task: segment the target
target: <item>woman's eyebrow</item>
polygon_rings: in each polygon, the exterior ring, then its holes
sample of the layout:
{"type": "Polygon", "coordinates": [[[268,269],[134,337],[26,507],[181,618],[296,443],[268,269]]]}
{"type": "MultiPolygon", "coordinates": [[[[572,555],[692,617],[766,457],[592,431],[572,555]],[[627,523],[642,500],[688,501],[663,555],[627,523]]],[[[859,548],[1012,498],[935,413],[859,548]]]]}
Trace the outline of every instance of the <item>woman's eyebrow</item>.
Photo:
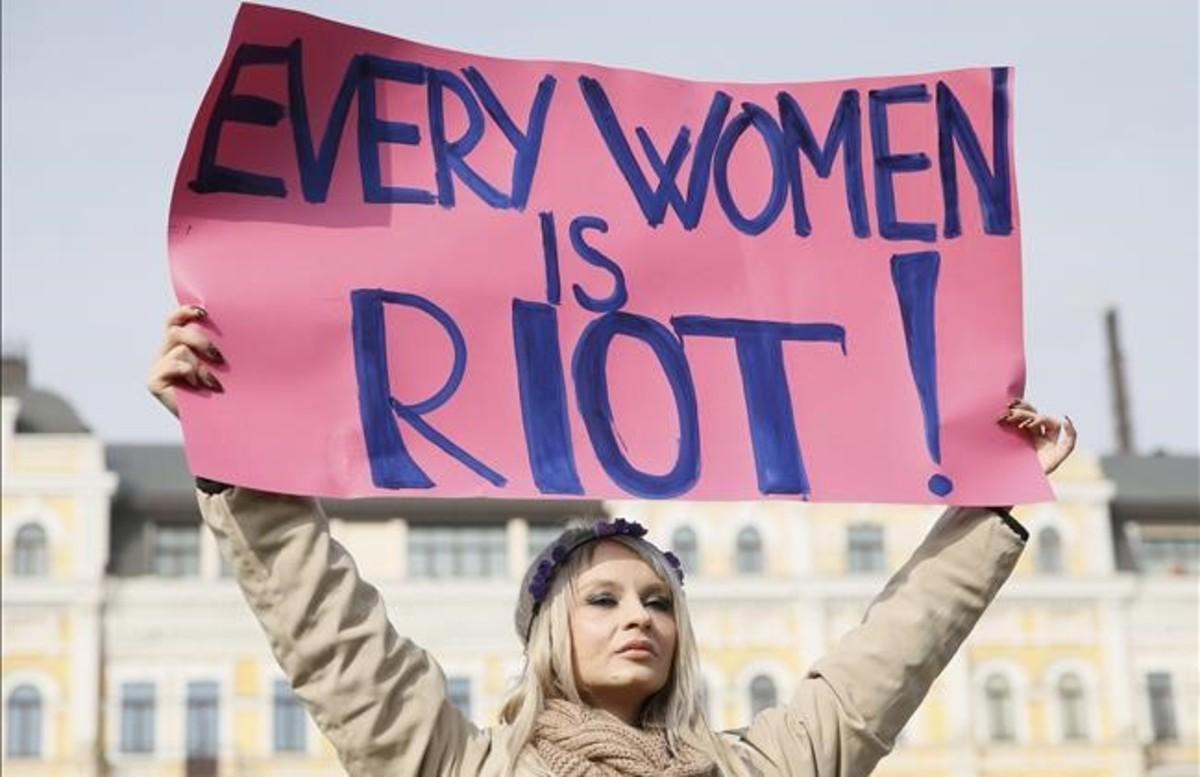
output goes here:
{"type": "MultiPolygon", "coordinates": [[[[589,591],[597,589],[618,589],[627,587],[629,583],[607,578],[597,578],[583,582],[579,589],[583,591],[589,591]]],[[[639,591],[639,595],[645,596],[649,594],[670,595],[670,587],[659,580],[644,586],[639,591]]]]}
{"type": "Polygon", "coordinates": [[[606,578],[597,578],[595,579],[587,580],[582,584],[582,588],[586,589],[603,588],[615,588],[620,587],[620,583],[614,580],[606,578]]]}

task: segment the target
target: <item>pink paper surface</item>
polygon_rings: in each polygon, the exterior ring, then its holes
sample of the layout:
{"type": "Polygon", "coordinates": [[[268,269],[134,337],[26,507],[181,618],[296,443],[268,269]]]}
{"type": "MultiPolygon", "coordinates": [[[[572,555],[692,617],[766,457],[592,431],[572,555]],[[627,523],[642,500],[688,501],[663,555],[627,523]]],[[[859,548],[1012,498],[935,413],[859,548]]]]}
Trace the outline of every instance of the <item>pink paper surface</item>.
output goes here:
{"type": "MultiPolygon", "coordinates": [[[[995,421],[1024,383],[1019,230],[1013,167],[1007,176],[1008,228],[985,230],[980,189],[957,138],[950,137],[962,233],[947,237],[943,163],[939,155],[939,83],[962,107],[990,173],[999,168],[992,142],[997,95],[1010,116],[1001,136],[1011,150],[1012,71],[981,69],[803,84],[701,83],[585,64],[506,60],[435,48],[285,10],[244,4],[236,18],[228,50],[201,105],[182,158],[171,205],[169,244],[176,295],[209,310],[206,328],[227,358],[221,394],[185,392],[180,401],[190,466],[197,475],[269,490],[330,496],[654,497],[1000,504],[1045,500],[1051,494],[1027,442],[995,421]],[[464,68],[482,75],[519,133],[526,134],[538,84],[549,75],[555,83],[525,207],[493,207],[450,168],[453,207],[440,196],[430,114],[431,80],[455,80],[480,110],[482,136],[461,162],[510,201],[516,151],[464,68]],[[385,414],[405,452],[377,446],[375,460],[406,458],[429,482],[383,486],[369,455],[360,398],[362,364],[385,365],[380,353],[356,352],[351,292],[378,289],[419,297],[445,312],[461,332],[466,356],[458,389],[434,410],[419,406],[446,382],[456,358],[448,332],[428,312],[405,304],[382,304],[389,394],[402,406],[418,405],[422,430],[395,412],[385,414]],[[664,161],[684,124],[690,131],[676,181],[685,196],[714,94],[727,93],[731,107],[718,127],[731,154],[708,172],[701,216],[690,230],[669,204],[659,225],[650,225],[584,98],[580,77],[596,79],[614,110],[635,161],[653,191],[660,182],[634,129],[641,127],[664,161]],[[681,333],[676,317],[840,326],[845,343],[785,340],[779,344],[795,434],[759,407],[756,439],[734,338],[681,333]],[[568,435],[547,433],[553,460],[534,466],[523,417],[514,334],[514,299],[556,318],[568,435]],[[933,251],[938,259],[933,325],[939,462],[934,459],[907,342],[891,257],[933,251]],[[571,367],[586,327],[620,317],[656,332],[694,395],[696,436],[686,445],[667,374],[647,343],[626,333],[613,336],[600,382],[611,400],[611,418],[580,393],[571,367]],[[883,237],[877,168],[891,165],[871,127],[877,97],[906,86],[925,89],[929,99],[895,99],[883,108],[890,154],[925,154],[928,167],[892,175],[896,218],[934,225],[933,240],[883,237]],[[429,191],[433,204],[367,202],[359,151],[363,93],[375,94],[375,119],[415,126],[418,142],[362,142],[379,153],[381,185],[429,191]],[[828,142],[830,123],[849,89],[856,91],[867,236],[856,236],[847,201],[846,147],[828,142]],[[306,113],[315,149],[333,126],[341,131],[324,201],[306,200],[295,136],[297,105],[306,113]],[[826,178],[782,133],[781,91],[801,106],[818,145],[835,154],[826,178]],[[583,215],[602,219],[608,230],[582,229],[581,240],[621,269],[628,298],[618,313],[586,310],[573,289],[600,301],[615,291],[614,273],[572,240],[572,222],[583,215]],[[328,122],[352,61],[365,53],[378,71],[417,73],[423,84],[382,77],[368,87],[351,72],[344,124],[328,122]],[[784,201],[758,234],[737,228],[718,195],[718,174],[737,210],[751,219],[769,206],[773,183],[784,188],[784,201]],[[541,218],[553,213],[560,300],[551,306],[541,218]],[[228,170],[276,179],[284,196],[228,191],[228,170]],[[811,233],[798,235],[793,170],[800,174],[811,233]],[[601,455],[584,415],[610,431],[615,450],[601,455]],[[436,443],[448,440],[494,474],[491,481],[436,443]],[[741,116],[759,115],[765,129],[728,130],[741,116]],[[222,98],[235,55],[244,57],[222,98]],[[935,475],[949,480],[949,492],[931,487],[935,475]]],[[[470,122],[461,92],[442,87],[446,140],[459,140],[470,122]]],[[[762,389],[779,388],[760,359],[748,367],[762,389]]],[[[553,388],[553,370],[538,368],[527,379],[553,388]]]]}

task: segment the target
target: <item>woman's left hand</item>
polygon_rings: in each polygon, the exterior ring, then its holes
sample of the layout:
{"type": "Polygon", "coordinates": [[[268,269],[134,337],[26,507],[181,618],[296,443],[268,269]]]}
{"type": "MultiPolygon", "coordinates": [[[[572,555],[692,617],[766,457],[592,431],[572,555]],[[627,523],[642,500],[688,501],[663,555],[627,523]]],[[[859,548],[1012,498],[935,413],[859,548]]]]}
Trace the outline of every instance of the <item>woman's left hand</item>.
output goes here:
{"type": "Polygon", "coordinates": [[[999,419],[999,423],[1027,431],[1036,449],[1037,455],[1044,472],[1048,475],[1057,469],[1069,456],[1074,449],[1077,437],[1076,428],[1068,416],[1061,420],[1057,418],[1040,414],[1033,406],[1021,399],[1012,402],[1004,415],[999,419]]]}

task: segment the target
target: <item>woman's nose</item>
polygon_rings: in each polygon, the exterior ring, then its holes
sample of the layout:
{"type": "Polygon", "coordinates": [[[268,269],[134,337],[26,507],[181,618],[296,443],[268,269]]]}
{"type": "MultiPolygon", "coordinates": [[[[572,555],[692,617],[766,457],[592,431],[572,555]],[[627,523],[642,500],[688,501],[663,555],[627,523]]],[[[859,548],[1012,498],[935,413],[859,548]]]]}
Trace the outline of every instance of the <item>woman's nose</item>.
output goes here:
{"type": "Polygon", "coordinates": [[[650,610],[641,602],[634,600],[625,607],[624,617],[627,627],[648,628],[652,622],[650,610]]]}

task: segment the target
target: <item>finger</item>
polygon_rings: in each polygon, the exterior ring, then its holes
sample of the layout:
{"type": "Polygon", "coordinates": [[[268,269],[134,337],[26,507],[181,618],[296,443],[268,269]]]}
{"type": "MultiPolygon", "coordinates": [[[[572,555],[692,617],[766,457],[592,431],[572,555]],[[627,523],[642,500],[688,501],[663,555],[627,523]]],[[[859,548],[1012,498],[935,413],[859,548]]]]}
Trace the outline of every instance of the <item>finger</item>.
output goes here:
{"type": "Polygon", "coordinates": [[[197,362],[184,358],[166,358],[156,367],[155,376],[155,383],[171,383],[189,374],[196,373],[197,362]]]}
{"type": "Polygon", "coordinates": [[[193,348],[186,344],[180,343],[169,349],[165,355],[167,359],[177,361],[185,362],[194,367],[200,366],[200,358],[193,348]]]}
{"type": "Polygon", "coordinates": [[[177,308],[169,315],[166,325],[168,329],[173,326],[180,326],[207,317],[207,313],[206,309],[198,305],[184,305],[177,308]]]}
{"type": "Polygon", "coordinates": [[[1037,414],[1037,409],[1023,398],[1015,398],[1010,402],[1009,407],[1011,409],[1017,409],[1034,413],[1037,414]]]}
{"type": "Polygon", "coordinates": [[[168,328],[166,340],[164,344],[164,353],[171,352],[176,346],[183,346],[189,348],[202,358],[214,363],[224,363],[224,356],[212,342],[206,333],[196,327],[176,325],[168,328]]]}
{"type": "Polygon", "coordinates": [[[1063,432],[1059,442],[1060,447],[1064,448],[1067,455],[1074,449],[1077,439],[1077,430],[1072,420],[1066,415],[1063,427],[1063,432]]]}
{"type": "Polygon", "coordinates": [[[211,390],[219,393],[223,391],[223,387],[219,380],[206,365],[201,364],[197,366],[196,373],[201,383],[211,390]]]}
{"type": "Polygon", "coordinates": [[[195,389],[206,388],[219,393],[224,391],[223,386],[214,373],[185,348],[176,355],[166,358],[156,366],[150,382],[150,391],[161,399],[163,395],[169,393],[178,382],[185,382],[195,389]]]}
{"type": "Polygon", "coordinates": [[[153,365],[150,375],[149,384],[151,391],[156,393],[167,389],[181,381],[186,381],[195,385],[192,377],[200,363],[199,358],[185,345],[178,345],[171,349],[153,365]]]}
{"type": "Polygon", "coordinates": [[[1019,428],[1026,428],[1030,425],[1039,421],[1043,417],[1035,413],[1018,409],[1014,409],[1002,420],[1019,428]]]}
{"type": "Polygon", "coordinates": [[[1060,434],[1061,428],[1061,423],[1058,418],[1051,416],[1038,416],[1038,422],[1039,432],[1042,437],[1052,441],[1057,440],[1060,434]]]}
{"type": "Polygon", "coordinates": [[[1037,413],[1014,406],[1006,411],[1006,413],[998,421],[1016,424],[1025,419],[1037,417],[1037,413]]]}
{"type": "Polygon", "coordinates": [[[197,372],[198,362],[185,358],[166,357],[155,366],[150,382],[150,390],[157,395],[168,391],[181,382],[185,382],[194,387],[199,387],[200,379],[197,372]]]}

